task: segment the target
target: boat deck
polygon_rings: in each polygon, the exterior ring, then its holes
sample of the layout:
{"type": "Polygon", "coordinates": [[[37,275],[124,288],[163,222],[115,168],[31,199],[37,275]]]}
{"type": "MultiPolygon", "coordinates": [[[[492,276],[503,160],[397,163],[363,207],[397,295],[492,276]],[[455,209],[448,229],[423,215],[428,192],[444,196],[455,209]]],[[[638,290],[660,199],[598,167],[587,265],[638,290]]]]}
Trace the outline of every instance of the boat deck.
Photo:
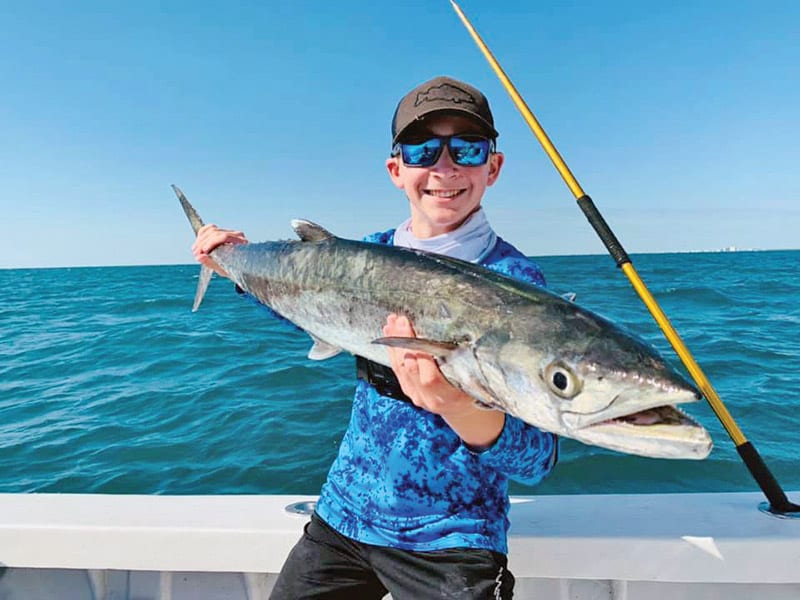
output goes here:
{"type": "MultiPolygon", "coordinates": [[[[286,512],[285,506],[315,500],[308,496],[214,496],[0,495],[0,598],[173,600],[266,599],[283,560],[299,536],[308,516],[286,512]]],[[[800,519],[782,519],[759,511],[763,496],[757,493],[723,493],[715,494],[529,496],[512,498],[509,565],[517,580],[515,597],[581,600],[610,599],[758,599],[793,600],[800,598],[800,519]]]]}

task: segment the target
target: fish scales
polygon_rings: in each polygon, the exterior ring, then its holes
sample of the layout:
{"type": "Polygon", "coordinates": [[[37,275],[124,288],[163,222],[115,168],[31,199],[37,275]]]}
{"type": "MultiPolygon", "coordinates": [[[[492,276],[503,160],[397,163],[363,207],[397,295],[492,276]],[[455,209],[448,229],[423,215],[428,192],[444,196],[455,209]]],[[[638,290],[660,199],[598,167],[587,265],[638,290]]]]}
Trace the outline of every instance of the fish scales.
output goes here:
{"type": "MultiPolygon", "coordinates": [[[[559,312],[560,298],[550,294],[533,295],[527,287],[518,287],[515,280],[502,281],[505,285],[493,285],[497,280],[482,269],[468,263],[437,260],[413,251],[334,238],[318,242],[296,242],[262,243],[228,247],[219,260],[239,286],[284,317],[323,340],[338,345],[348,351],[389,365],[385,348],[371,342],[382,336],[382,327],[389,313],[405,314],[412,321],[419,337],[447,341],[475,341],[483,334],[480,324],[492,323],[495,328],[511,331],[515,329],[510,320],[519,319],[523,310],[528,324],[560,323],[560,318],[546,319],[547,312],[559,312]]],[[[555,332],[564,327],[540,326],[539,331],[555,332]]]]}
{"type": "MultiPolygon", "coordinates": [[[[547,290],[499,274],[481,266],[451,258],[396,247],[341,239],[309,221],[296,221],[292,223],[301,240],[217,246],[210,254],[240,287],[312,336],[314,343],[308,357],[322,360],[344,350],[388,366],[388,346],[432,353],[446,379],[482,404],[502,410],[542,429],[592,444],[623,452],[661,458],[705,458],[713,447],[708,431],[673,405],[700,400],[699,391],[643,340],[606,319],[547,290]],[[407,315],[415,328],[416,338],[383,338],[382,328],[389,313],[407,315]]],[[[202,223],[183,195],[175,189],[196,231],[202,223]]],[[[200,302],[207,277],[201,277],[195,307],[200,302]]]]}

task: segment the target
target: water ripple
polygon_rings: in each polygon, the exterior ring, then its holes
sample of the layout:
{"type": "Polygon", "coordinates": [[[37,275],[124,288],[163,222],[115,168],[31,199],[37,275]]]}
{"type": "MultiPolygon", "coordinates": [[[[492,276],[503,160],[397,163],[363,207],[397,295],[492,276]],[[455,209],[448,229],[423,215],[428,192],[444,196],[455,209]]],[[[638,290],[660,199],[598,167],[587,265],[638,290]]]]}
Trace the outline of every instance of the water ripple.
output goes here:
{"type": "MultiPolygon", "coordinates": [[[[354,368],[352,358],[343,355],[322,363],[306,360],[310,339],[238,298],[228,282],[214,281],[199,313],[190,312],[197,274],[195,266],[0,271],[0,492],[70,492],[178,494],[231,493],[317,493],[349,420],[354,368]]],[[[800,251],[688,255],[650,255],[634,257],[635,265],[745,432],[786,489],[800,488],[797,432],[800,428],[800,282],[796,274],[800,251]]],[[[696,403],[687,410],[709,428],[717,445],[708,461],[651,461],[563,440],[561,462],[553,477],[534,489],[514,484],[513,493],[576,493],[749,490],[755,486],[708,404],[696,403]]],[[[541,257],[552,290],[578,292],[578,302],[609,317],[646,338],[676,364],[677,360],[633,290],[607,257],[541,257]]]]}

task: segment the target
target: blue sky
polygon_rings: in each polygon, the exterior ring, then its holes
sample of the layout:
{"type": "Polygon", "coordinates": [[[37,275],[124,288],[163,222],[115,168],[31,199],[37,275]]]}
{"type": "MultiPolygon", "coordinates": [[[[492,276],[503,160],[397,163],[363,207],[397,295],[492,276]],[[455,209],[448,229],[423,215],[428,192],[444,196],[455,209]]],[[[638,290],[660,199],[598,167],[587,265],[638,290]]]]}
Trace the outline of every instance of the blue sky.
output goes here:
{"type": "MultiPolygon", "coordinates": [[[[0,10],[0,193],[4,243],[0,267],[190,263],[191,231],[169,186],[178,183],[206,221],[243,229],[253,241],[291,237],[290,218],[315,220],[344,238],[394,226],[407,217],[407,200],[390,183],[383,166],[389,147],[389,124],[396,102],[410,87],[441,73],[469,81],[484,91],[492,104],[506,163],[501,179],[487,194],[484,205],[497,232],[531,256],[605,252],[566,188],[446,0],[379,2],[373,0],[224,2],[77,2],[3,3],[0,10]]],[[[729,246],[767,249],[800,247],[800,4],[794,1],[556,2],[462,0],[461,4],[629,253],[718,249],[729,246]]]]}

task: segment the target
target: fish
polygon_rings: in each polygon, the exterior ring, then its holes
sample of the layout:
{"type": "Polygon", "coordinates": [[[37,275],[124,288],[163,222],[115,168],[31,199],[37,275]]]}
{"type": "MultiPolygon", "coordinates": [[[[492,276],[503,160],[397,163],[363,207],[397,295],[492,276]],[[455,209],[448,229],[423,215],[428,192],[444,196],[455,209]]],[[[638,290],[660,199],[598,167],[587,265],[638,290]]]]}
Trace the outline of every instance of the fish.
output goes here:
{"type": "MultiPolygon", "coordinates": [[[[345,351],[389,367],[389,346],[431,354],[448,382],[472,397],[480,407],[502,411],[544,431],[619,452],[653,458],[700,459],[707,457],[714,445],[706,429],[677,406],[703,398],[697,388],[640,337],[576,303],[542,287],[522,282],[470,262],[417,250],[339,238],[312,221],[298,219],[290,222],[299,239],[219,246],[209,253],[237,286],[311,336],[313,343],[307,357],[321,361],[345,351]],[[384,337],[382,329],[389,313],[408,316],[417,337],[384,337]]],[[[203,222],[179,188],[173,187],[196,234],[203,222]]],[[[193,308],[198,309],[212,272],[203,266],[193,308]]]]}

